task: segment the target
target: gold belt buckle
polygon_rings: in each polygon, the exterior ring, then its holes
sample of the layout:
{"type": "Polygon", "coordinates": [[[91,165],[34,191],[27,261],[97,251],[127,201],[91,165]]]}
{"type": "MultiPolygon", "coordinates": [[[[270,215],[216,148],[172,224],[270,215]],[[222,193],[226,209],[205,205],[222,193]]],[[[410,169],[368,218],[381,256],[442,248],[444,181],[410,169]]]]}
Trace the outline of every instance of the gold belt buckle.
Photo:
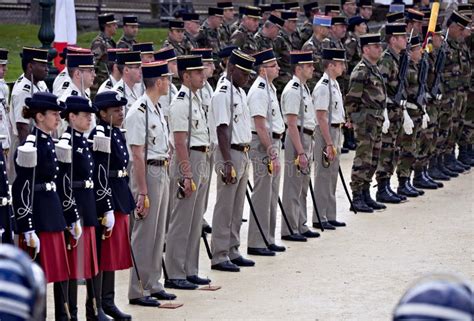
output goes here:
{"type": "Polygon", "coordinates": [[[249,151],[250,147],[249,145],[245,145],[244,148],[244,152],[247,153],[249,151]]]}
{"type": "Polygon", "coordinates": [[[167,167],[168,167],[169,163],[169,160],[168,159],[164,159],[164,166],[167,167]]]}

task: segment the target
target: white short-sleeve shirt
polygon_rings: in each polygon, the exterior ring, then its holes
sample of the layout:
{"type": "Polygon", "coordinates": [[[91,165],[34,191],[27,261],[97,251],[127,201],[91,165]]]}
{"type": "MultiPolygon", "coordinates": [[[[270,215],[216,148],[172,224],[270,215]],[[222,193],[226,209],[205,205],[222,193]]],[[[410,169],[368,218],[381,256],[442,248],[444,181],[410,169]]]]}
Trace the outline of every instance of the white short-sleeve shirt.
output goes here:
{"type": "Polygon", "coordinates": [[[321,110],[328,111],[329,105],[331,99],[331,123],[336,124],[345,123],[345,114],[342,95],[338,82],[335,80],[330,80],[328,74],[324,73],[323,77],[319,80],[314,89],[312,94],[313,100],[315,104],[316,111],[321,110]],[[329,84],[332,87],[329,90],[329,84]],[[331,98],[330,95],[330,91],[331,89],[331,98]]]}
{"type": "Polygon", "coordinates": [[[301,126],[300,108],[303,108],[303,127],[310,130],[314,130],[316,125],[316,117],[313,99],[310,93],[309,89],[305,83],[302,87],[300,79],[295,76],[293,76],[292,80],[289,81],[285,87],[282,93],[281,100],[281,104],[283,115],[289,115],[289,114],[298,116],[297,125],[301,126]],[[303,95],[303,105],[301,98],[303,95]]]}

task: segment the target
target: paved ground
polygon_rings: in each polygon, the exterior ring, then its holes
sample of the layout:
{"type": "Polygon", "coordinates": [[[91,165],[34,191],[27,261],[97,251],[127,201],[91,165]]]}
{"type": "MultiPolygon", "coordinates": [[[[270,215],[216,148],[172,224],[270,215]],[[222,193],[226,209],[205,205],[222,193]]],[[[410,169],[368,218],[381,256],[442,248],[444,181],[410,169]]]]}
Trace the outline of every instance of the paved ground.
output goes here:
{"type": "MultiPolygon", "coordinates": [[[[372,214],[353,214],[348,211],[348,204],[341,185],[337,192],[339,215],[349,226],[337,230],[324,232],[321,238],[298,244],[286,242],[287,251],[272,258],[253,257],[257,263],[255,268],[245,268],[239,273],[212,272],[203,245],[201,249],[201,275],[211,278],[214,284],[223,286],[221,290],[215,292],[201,291],[173,291],[184,306],[176,310],[168,310],[130,306],[126,297],[128,286],[128,271],[118,273],[116,290],[118,305],[125,311],[132,314],[135,320],[179,320],[230,319],[289,320],[293,319],[316,320],[389,320],[392,309],[406,288],[416,279],[430,272],[456,272],[474,280],[474,258],[473,177],[472,173],[467,173],[446,184],[445,188],[429,192],[424,196],[403,204],[390,206],[387,210],[372,214]]],[[[343,156],[342,166],[348,181],[350,177],[350,167],[353,154],[343,156]]],[[[246,250],[247,222],[242,225],[242,249],[246,250]]],[[[52,287],[49,291],[49,315],[52,316],[52,287]]],[[[84,317],[83,298],[80,304],[80,315],[84,317]]],[[[85,289],[81,287],[79,296],[85,298],[85,289]]],[[[211,209],[215,199],[211,196],[211,209]]],[[[211,212],[205,216],[210,219],[211,212]]],[[[244,216],[248,216],[247,208],[244,216]]]]}

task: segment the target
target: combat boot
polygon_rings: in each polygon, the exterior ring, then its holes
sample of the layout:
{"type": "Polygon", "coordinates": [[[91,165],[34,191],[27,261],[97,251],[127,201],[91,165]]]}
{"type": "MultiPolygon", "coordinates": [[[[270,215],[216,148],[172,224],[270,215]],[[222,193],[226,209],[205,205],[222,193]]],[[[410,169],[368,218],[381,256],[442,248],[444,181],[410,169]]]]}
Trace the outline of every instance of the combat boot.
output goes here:
{"type": "Polygon", "coordinates": [[[422,169],[422,174],[425,178],[427,180],[432,183],[437,185],[438,188],[440,188],[444,187],[444,184],[441,182],[436,181],[430,176],[428,172],[427,167],[424,167],[423,171],[422,169]]]}
{"type": "Polygon", "coordinates": [[[353,192],[353,196],[352,205],[350,209],[352,211],[368,213],[373,213],[373,209],[365,203],[363,196],[361,192],[353,192]]]}
{"type": "Polygon", "coordinates": [[[398,197],[393,193],[391,193],[388,187],[389,183],[389,179],[381,179],[378,183],[378,189],[376,194],[376,198],[377,202],[388,203],[397,204],[401,202],[401,199],[398,197]]]}
{"type": "Polygon", "coordinates": [[[413,184],[415,188],[430,189],[435,189],[439,188],[437,184],[428,180],[423,174],[424,174],[423,170],[415,170],[414,175],[413,184]]]}
{"type": "Polygon", "coordinates": [[[412,184],[411,182],[411,178],[409,177],[407,180],[406,186],[407,184],[408,188],[415,192],[417,192],[419,195],[420,196],[424,195],[425,193],[423,190],[415,188],[412,184]]]}
{"type": "Polygon", "coordinates": [[[450,180],[450,176],[449,176],[445,174],[440,170],[438,166],[438,162],[437,157],[432,157],[429,162],[429,167],[427,172],[429,176],[433,179],[437,180],[448,181],[450,180]]]}
{"type": "Polygon", "coordinates": [[[468,166],[471,167],[474,165],[474,163],[473,159],[469,157],[468,150],[468,148],[459,146],[459,152],[457,160],[463,164],[468,166]]]}
{"type": "Polygon", "coordinates": [[[452,171],[448,168],[445,165],[444,159],[443,155],[439,155],[441,156],[438,156],[438,167],[442,173],[443,172],[446,175],[452,178],[457,177],[460,175],[456,172],[452,171]]]}
{"type": "Polygon", "coordinates": [[[365,187],[362,193],[364,202],[370,207],[376,210],[386,209],[386,206],[383,204],[377,202],[371,198],[370,191],[369,187],[366,188],[365,187]]]}
{"type": "Polygon", "coordinates": [[[458,173],[462,173],[465,171],[464,167],[463,167],[458,164],[457,163],[455,157],[450,152],[449,154],[445,154],[444,161],[444,163],[445,167],[454,172],[458,173]]]}
{"type": "Polygon", "coordinates": [[[408,197],[417,197],[420,195],[416,191],[411,189],[408,184],[408,178],[400,177],[399,178],[399,185],[397,191],[400,194],[404,195],[408,197]]]}

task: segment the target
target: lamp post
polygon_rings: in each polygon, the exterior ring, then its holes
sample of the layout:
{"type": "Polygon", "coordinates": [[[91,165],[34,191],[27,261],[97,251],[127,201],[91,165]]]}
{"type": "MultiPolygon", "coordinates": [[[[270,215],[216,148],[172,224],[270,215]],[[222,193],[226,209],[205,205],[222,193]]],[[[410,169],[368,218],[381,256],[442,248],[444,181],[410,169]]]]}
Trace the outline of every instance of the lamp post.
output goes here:
{"type": "Polygon", "coordinates": [[[55,0],[40,0],[39,4],[41,8],[41,23],[40,28],[38,34],[38,39],[40,40],[43,49],[48,49],[48,75],[45,80],[45,81],[51,91],[54,79],[57,75],[58,71],[52,62],[55,57],[56,57],[57,53],[56,49],[50,46],[54,40],[55,36],[53,27],[51,19],[51,9],[55,3],[55,0]]]}

